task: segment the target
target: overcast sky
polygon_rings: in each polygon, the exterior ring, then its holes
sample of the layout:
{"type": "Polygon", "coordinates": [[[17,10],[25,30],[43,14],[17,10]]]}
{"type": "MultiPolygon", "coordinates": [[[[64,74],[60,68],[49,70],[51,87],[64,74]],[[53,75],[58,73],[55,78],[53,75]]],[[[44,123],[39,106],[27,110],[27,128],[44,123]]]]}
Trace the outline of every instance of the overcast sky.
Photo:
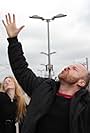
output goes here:
{"type": "Polygon", "coordinates": [[[51,61],[52,66],[53,64],[54,70],[54,75],[57,76],[60,70],[64,67],[69,64],[80,62],[81,63],[86,63],[86,58],[88,58],[88,66],[90,70],[90,16],[90,0],[44,0],[46,1],[40,0],[14,0],[16,1],[10,0],[4,0],[0,2],[0,65],[0,80],[1,80],[6,76],[12,74],[9,64],[7,53],[8,42],[7,41],[7,35],[4,27],[2,23],[2,19],[6,20],[5,19],[5,15],[9,12],[12,16],[13,12],[16,16],[16,20],[17,26],[18,27],[22,25],[25,25],[24,29],[21,32],[18,37],[19,40],[22,44],[25,55],[30,67],[34,70],[37,75],[43,76],[46,74],[45,70],[45,66],[48,62],[48,58],[47,55],[41,54],[39,52],[43,52],[47,53],[48,44],[47,37],[47,24],[45,21],[34,19],[30,19],[29,16],[36,15],[42,16],[46,19],[52,18],[54,16],[60,13],[66,14],[68,16],[61,18],[57,18],[49,23],[50,25],[50,50],[51,52],[55,52],[57,53],[50,55],[51,61]],[[42,73],[38,70],[43,70],[42,73]],[[45,65],[40,65],[43,64],[45,65]]]}

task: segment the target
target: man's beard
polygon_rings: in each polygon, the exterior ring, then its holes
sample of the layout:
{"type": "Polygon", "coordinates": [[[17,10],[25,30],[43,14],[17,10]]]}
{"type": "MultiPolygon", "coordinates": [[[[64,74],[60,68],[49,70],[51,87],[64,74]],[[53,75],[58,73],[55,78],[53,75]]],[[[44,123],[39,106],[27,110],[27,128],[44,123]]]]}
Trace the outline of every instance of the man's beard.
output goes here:
{"type": "Polygon", "coordinates": [[[58,76],[60,81],[63,81],[69,84],[75,84],[79,79],[75,77],[74,77],[71,75],[69,75],[69,72],[65,72],[65,73],[58,74],[60,75],[58,76]]]}

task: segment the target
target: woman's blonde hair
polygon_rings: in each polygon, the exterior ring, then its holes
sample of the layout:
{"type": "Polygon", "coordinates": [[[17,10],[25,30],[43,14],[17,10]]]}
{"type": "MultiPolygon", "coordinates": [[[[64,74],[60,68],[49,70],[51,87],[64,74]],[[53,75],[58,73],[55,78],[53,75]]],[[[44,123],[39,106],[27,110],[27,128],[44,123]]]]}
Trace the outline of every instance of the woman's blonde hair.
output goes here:
{"type": "MultiPolygon", "coordinates": [[[[18,122],[22,121],[24,116],[25,116],[26,112],[26,103],[24,95],[24,92],[21,87],[18,83],[15,78],[11,76],[8,76],[4,78],[4,80],[8,78],[11,78],[13,81],[15,85],[15,97],[17,104],[17,114],[16,119],[18,122]]],[[[3,92],[4,90],[4,85],[2,82],[1,89],[3,92]]]]}

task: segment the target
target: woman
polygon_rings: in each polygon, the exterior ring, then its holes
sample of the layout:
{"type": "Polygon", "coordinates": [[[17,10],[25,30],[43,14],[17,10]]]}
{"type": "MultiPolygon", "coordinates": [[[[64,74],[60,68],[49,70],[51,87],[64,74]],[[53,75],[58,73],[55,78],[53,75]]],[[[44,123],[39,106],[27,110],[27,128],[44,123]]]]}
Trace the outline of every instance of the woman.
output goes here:
{"type": "Polygon", "coordinates": [[[7,77],[5,77],[1,86],[0,93],[0,133],[16,133],[16,129],[15,124],[17,121],[20,122],[22,121],[24,116],[26,112],[26,104],[25,100],[24,93],[19,85],[13,77],[9,76],[7,77]]]}

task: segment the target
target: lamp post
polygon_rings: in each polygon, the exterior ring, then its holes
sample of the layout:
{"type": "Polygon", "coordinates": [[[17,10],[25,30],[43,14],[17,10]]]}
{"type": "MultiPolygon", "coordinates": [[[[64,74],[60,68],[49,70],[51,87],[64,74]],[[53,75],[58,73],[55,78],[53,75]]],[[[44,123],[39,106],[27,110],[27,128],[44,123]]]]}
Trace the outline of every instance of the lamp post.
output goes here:
{"type": "Polygon", "coordinates": [[[86,57],[85,60],[85,62],[83,62],[83,65],[86,66],[86,67],[88,71],[88,57],[86,57]]]}
{"type": "Polygon", "coordinates": [[[88,58],[86,56],[86,65],[88,71],[88,58]]]}
{"type": "Polygon", "coordinates": [[[58,14],[49,19],[46,19],[42,17],[37,15],[29,16],[29,18],[37,19],[41,19],[42,21],[46,21],[47,23],[47,30],[48,44],[48,53],[42,52],[40,53],[43,54],[44,54],[48,56],[48,66],[47,64],[49,74],[48,75],[49,78],[51,78],[51,70],[53,69],[53,65],[51,65],[50,55],[55,53],[57,52],[50,52],[50,37],[49,24],[51,21],[57,18],[59,18],[67,16],[67,15],[62,14],[58,14]]]}

